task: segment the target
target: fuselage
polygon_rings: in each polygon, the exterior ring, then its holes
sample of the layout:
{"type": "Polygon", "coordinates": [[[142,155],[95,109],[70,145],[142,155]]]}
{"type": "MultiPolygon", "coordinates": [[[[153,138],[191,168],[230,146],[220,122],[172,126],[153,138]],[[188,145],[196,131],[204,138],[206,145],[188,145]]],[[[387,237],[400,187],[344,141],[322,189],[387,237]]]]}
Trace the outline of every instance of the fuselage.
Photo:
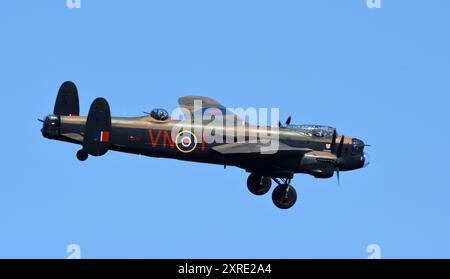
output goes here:
{"type": "MultiPolygon", "coordinates": [[[[180,143],[176,141],[177,128],[181,124],[179,120],[168,119],[163,121],[156,120],[149,116],[142,117],[111,117],[111,143],[110,150],[153,157],[161,157],[205,163],[236,166],[245,169],[250,172],[276,172],[267,174],[282,177],[285,173],[276,173],[277,168],[284,172],[297,173],[307,173],[320,178],[327,178],[333,176],[335,167],[324,161],[317,161],[312,156],[284,157],[272,157],[243,160],[236,158],[225,157],[212,150],[213,147],[227,143],[258,140],[267,142],[275,138],[282,144],[295,148],[311,149],[322,154],[331,153],[331,137],[306,135],[295,130],[284,127],[263,127],[241,123],[237,123],[232,127],[226,127],[212,123],[203,123],[199,125],[192,124],[190,127],[195,145],[190,152],[183,152],[180,143]],[[218,138],[217,134],[223,135],[218,138]]],[[[82,144],[82,138],[85,128],[87,118],[83,116],[63,116],[51,115],[46,118],[42,132],[45,137],[77,144],[82,144]]],[[[343,137],[343,144],[342,157],[344,163],[340,166],[340,170],[344,171],[357,169],[363,167],[367,163],[364,153],[364,143],[353,137],[343,137]]]]}

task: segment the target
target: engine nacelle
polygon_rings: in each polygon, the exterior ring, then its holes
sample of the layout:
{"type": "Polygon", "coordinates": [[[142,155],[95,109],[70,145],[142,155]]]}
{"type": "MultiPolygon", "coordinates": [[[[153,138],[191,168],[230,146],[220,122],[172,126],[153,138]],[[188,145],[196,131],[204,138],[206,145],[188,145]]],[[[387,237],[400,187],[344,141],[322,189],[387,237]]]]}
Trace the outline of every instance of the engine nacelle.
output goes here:
{"type": "Polygon", "coordinates": [[[300,171],[304,173],[310,174],[316,178],[331,178],[334,174],[334,166],[329,162],[327,162],[319,161],[314,158],[307,157],[303,157],[300,164],[300,171]]]}
{"type": "Polygon", "coordinates": [[[334,174],[334,170],[332,168],[329,168],[325,169],[319,169],[311,171],[310,170],[310,174],[314,176],[316,178],[320,178],[324,179],[327,178],[331,178],[334,174]]]}

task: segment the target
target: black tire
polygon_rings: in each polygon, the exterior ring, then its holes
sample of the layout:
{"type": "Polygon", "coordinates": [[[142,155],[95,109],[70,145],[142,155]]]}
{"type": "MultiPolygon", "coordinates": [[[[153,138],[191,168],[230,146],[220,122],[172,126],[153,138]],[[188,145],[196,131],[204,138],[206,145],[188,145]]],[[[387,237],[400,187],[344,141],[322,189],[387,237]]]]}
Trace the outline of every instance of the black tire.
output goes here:
{"type": "Polygon", "coordinates": [[[274,190],[272,194],[272,199],[275,206],[281,209],[288,209],[292,207],[296,202],[297,198],[297,194],[295,188],[290,185],[278,185],[274,190]]]}
{"type": "Polygon", "coordinates": [[[253,174],[250,174],[247,181],[247,185],[250,192],[255,195],[263,195],[267,193],[270,190],[272,182],[271,179],[272,178],[260,176],[252,173],[253,174]]]}
{"type": "Polygon", "coordinates": [[[76,155],[78,160],[83,161],[85,161],[88,157],[88,153],[82,149],[78,151],[76,155]]]}

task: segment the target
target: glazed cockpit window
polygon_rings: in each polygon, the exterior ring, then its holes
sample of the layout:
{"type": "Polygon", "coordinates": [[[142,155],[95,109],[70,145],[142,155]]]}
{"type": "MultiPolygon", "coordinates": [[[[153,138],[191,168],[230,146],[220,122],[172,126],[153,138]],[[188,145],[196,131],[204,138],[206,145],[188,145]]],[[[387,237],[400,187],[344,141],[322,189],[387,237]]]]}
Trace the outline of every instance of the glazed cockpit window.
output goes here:
{"type": "Polygon", "coordinates": [[[309,136],[318,137],[322,137],[331,138],[333,134],[334,128],[332,127],[320,125],[287,125],[286,128],[294,130],[302,133],[309,136]]]}
{"type": "Polygon", "coordinates": [[[169,118],[169,114],[168,113],[165,109],[157,108],[155,109],[153,109],[150,114],[151,117],[157,120],[159,120],[163,121],[168,119],[169,118]]]}

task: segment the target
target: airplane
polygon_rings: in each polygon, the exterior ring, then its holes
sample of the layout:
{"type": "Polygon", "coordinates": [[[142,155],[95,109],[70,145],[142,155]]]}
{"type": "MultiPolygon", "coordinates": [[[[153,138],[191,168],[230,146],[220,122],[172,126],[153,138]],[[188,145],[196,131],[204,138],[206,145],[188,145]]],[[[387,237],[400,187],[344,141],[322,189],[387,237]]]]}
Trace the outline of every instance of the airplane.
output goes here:
{"type": "Polygon", "coordinates": [[[340,171],[350,171],[362,168],[369,164],[369,156],[364,150],[367,145],[360,139],[337,134],[336,129],[328,126],[318,125],[291,125],[291,117],[283,124],[279,123],[275,129],[271,126],[260,126],[250,124],[214,100],[206,97],[196,96],[181,97],[178,102],[186,118],[191,119],[196,115],[210,113],[219,121],[203,121],[193,129],[178,128],[182,120],[171,118],[165,109],[157,108],[140,117],[111,117],[109,103],[103,98],[97,98],[92,103],[87,116],[80,116],[78,89],[72,81],[66,81],[60,86],[52,114],[45,117],[41,131],[44,138],[82,145],[75,157],[84,162],[90,155],[96,157],[106,154],[109,150],[153,157],[169,158],[196,162],[238,167],[248,172],[247,187],[252,194],[259,196],[269,192],[273,180],[277,185],[272,194],[272,200],[275,206],[281,209],[291,208],[297,202],[297,192],[290,182],[296,173],[308,174],[318,178],[332,178],[336,172],[338,183],[340,171]],[[229,130],[222,124],[231,119],[234,126],[232,128],[236,133],[222,142],[205,140],[203,131],[209,128],[227,135],[229,130]],[[260,131],[277,136],[277,149],[272,152],[265,152],[263,143],[258,141],[250,142],[250,134],[255,133],[261,138],[260,131]],[[195,103],[200,101],[202,105],[200,110],[196,110],[195,103]],[[235,135],[245,135],[243,140],[235,135]],[[176,138],[172,131],[176,130],[176,138]]]}

